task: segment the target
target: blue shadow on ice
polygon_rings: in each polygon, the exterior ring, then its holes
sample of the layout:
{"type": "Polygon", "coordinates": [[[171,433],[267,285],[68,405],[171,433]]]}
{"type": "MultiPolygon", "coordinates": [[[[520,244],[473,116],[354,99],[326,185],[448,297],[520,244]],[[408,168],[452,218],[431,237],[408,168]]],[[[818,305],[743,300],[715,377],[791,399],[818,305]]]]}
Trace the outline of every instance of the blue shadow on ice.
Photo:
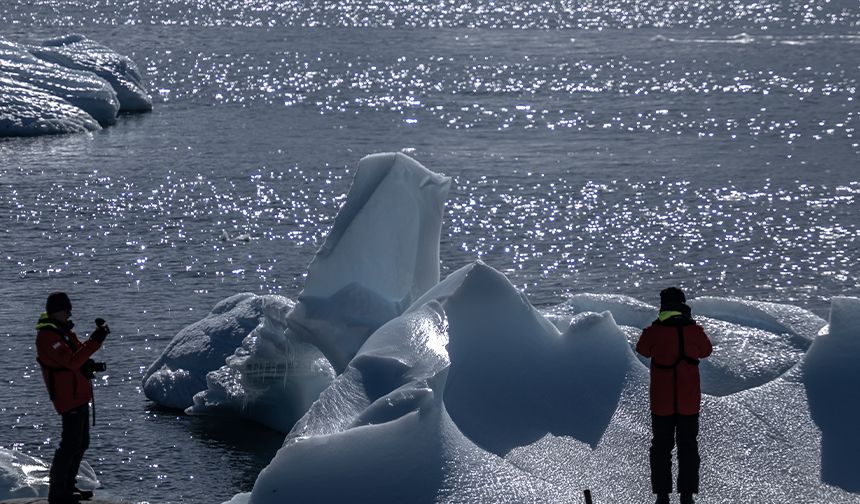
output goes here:
{"type": "Polygon", "coordinates": [[[625,338],[609,314],[586,314],[573,320],[569,329],[562,335],[542,317],[502,274],[478,262],[466,280],[447,302],[446,310],[449,320],[449,354],[451,363],[444,398],[449,414],[462,432],[480,446],[498,455],[504,455],[513,448],[531,443],[548,434],[570,436],[594,446],[599,442],[617,407],[630,361],[630,351],[625,338]]]}
{"type": "Polygon", "coordinates": [[[818,335],[803,362],[804,379],[810,411],[813,419],[821,430],[821,479],[826,483],[838,486],[849,492],[860,492],[860,397],[860,368],[857,363],[860,358],[860,298],[834,298],[832,302],[829,334],[818,335]]]}

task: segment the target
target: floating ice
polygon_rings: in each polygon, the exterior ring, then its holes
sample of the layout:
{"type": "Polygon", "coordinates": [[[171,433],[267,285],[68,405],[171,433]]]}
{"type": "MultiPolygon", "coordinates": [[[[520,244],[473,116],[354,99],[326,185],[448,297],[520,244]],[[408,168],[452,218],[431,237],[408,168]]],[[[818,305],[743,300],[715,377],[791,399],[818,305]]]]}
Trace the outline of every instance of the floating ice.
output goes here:
{"type": "Polygon", "coordinates": [[[326,240],[310,265],[305,287],[294,309],[267,317],[266,322],[244,340],[241,347],[217,370],[207,376],[205,390],[195,396],[187,412],[193,414],[228,414],[246,417],[287,433],[329,384],[337,372],[342,371],[371,333],[403,312],[412,301],[439,281],[439,243],[443,206],[451,180],[431,172],[407,156],[393,153],[369,156],[360,161],[353,184],[326,240]]]}
{"type": "Polygon", "coordinates": [[[0,136],[29,136],[66,133],[78,133],[100,129],[99,123],[83,110],[58,97],[27,83],[0,77],[0,136]]]}
{"type": "Polygon", "coordinates": [[[832,299],[830,331],[817,337],[805,358],[803,364],[804,378],[810,411],[815,422],[820,428],[822,433],[821,476],[823,480],[853,492],[860,492],[860,418],[860,329],[860,299],[843,297],[832,299]]]}
{"type": "MultiPolygon", "coordinates": [[[[583,488],[592,488],[600,502],[632,502],[650,499],[647,448],[650,437],[647,370],[636,360],[610,313],[584,312],[575,316],[566,332],[561,333],[532,308],[501,274],[478,262],[457,271],[420,298],[403,314],[377,330],[295,427],[270,465],[261,473],[251,493],[237,496],[233,503],[342,502],[359,498],[377,502],[577,502],[583,488]]],[[[814,470],[827,455],[810,413],[799,366],[794,366],[763,384],[721,397],[706,395],[703,402],[701,448],[705,462],[702,469],[703,502],[731,504],[755,494],[757,502],[775,504],[794,501],[802,493],[822,502],[860,502],[860,497],[823,483],[814,470]]],[[[833,328],[857,327],[858,300],[834,303],[833,328]]],[[[856,451],[852,445],[834,465],[848,482],[856,482],[856,451]]],[[[843,417],[830,402],[828,419],[855,434],[857,414],[850,406],[843,417]]],[[[840,349],[851,354],[844,362],[856,362],[857,346],[854,338],[842,341],[840,349]]],[[[857,385],[857,371],[850,371],[843,383],[857,385]]],[[[839,399],[860,405],[855,391],[839,399]]],[[[751,331],[780,336],[754,327],[743,326],[751,331]]],[[[845,390],[830,391],[829,401],[845,390]]]]}
{"type": "MultiPolygon", "coordinates": [[[[90,72],[68,68],[39,59],[27,51],[26,47],[0,38],[0,71],[9,81],[21,84],[25,83],[42,92],[65,101],[87,113],[102,125],[114,124],[119,110],[119,103],[113,87],[105,80],[90,72]]],[[[0,103],[7,103],[11,107],[11,103],[4,99],[0,103]]],[[[34,115],[31,111],[28,115],[34,115]]]]}
{"type": "MultiPolygon", "coordinates": [[[[480,262],[459,269],[419,297],[404,311],[403,287],[385,298],[365,284],[343,290],[348,280],[327,288],[314,287],[331,299],[363,298],[342,320],[333,301],[316,310],[293,311],[316,316],[308,341],[322,341],[330,360],[345,362],[338,375],[291,430],[278,454],[259,476],[251,493],[236,495],[231,504],[271,504],[287,502],[579,502],[582,488],[592,488],[599,502],[638,502],[651,499],[647,455],[650,432],[647,368],[635,358],[627,339],[656,316],[656,309],[625,296],[579,295],[542,315],[499,272],[480,262]],[[343,320],[355,320],[361,331],[371,331],[366,340],[346,330],[351,325],[343,320]],[[361,322],[390,319],[375,331],[361,322]]],[[[769,504],[794,502],[800,494],[819,502],[860,502],[860,497],[822,481],[816,469],[821,466],[826,480],[850,489],[857,481],[858,371],[858,300],[835,300],[829,335],[821,330],[825,322],[807,311],[790,306],[730,299],[704,298],[692,301],[694,315],[715,340],[715,355],[702,363],[703,381],[711,392],[703,397],[701,433],[703,503],[728,504],[750,499],[769,504]],[[829,431],[836,443],[846,440],[846,449],[835,453],[826,443],[829,431]],[[799,367],[814,335],[821,332],[812,349],[799,367]],[[824,447],[813,417],[824,432],[824,447]]],[[[341,252],[363,258],[360,239],[341,252]]],[[[331,270],[345,275],[342,261],[331,270]]],[[[321,261],[313,275],[326,274],[321,261]]]]}
{"type": "MultiPolygon", "coordinates": [[[[306,287],[292,311],[280,308],[268,313],[219,369],[208,374],[206,390],[195,395],[189,413],[238,414],[285,431],[304,409],[270,465],[261,472],[251,492],[235,495],[230,504],[280,504],[286,502],[574,502],[590,487],[600,502],[638,502],[650,499],[647,447],[651,436],[647,368],[634,355],[628,341],[656,316],[656,309],[626,296],[582,294],[542,314],[500,273],[481,261],[465,266],[438,283],[438,236],[447,181],[402,155],[377,155],[363,159],[347,200],[325,244],[311,264],[306,287]]],[[[825,321],[798,307],[733,299],[702,298],[691,301],[694,315],[714,340],[715,354],[702,362],[704,395],[701,419],[702,503],[731,504],[755,497],[756,503],[783,504],[806,494],[818,502],[860,503],[858,493],[858,382],[860,299],[834,299],[829,333],[825,321]]],[[[196,347],[188,358],[204,353],[196,347]]]]}
{"type": "Polygon", "coordinates": [[[152,101],[145,89],[142,77],[136,65],[131,59],[81,35],[73,34],[44,41],[41,47],[34,47],[30,49],[34,55],[44,60],[59,64],[64,67],[92,72],[110,83],[115,90],[120,104],[120,110],[130,112],[144,112],[152,110],[152,101]]]}
{"type": "MultiPolygon", "coordinates": [[[[31,497],[47,497],[48,490],[50,465],[41,459],[27,455],[18,451],[0,448],[0,500],[31,497]]],[[[91,467],[87,462],[83,460],[77,477],[76,484],[81,490],[92,490],[99,487],[100,483],[91,467]]]]}
{"type": "MultiPolygon", "coordinates": [[[[449,338],[468,337],[471,325],[459,326],[471,308],[489,308],[492,303],[473,303],[469,293],[507,281],[490,268],[477,263],[457,271],[414,304],[408,312],[384,325],[366,342],[344,372],[329,387],[290,434],[268,469],[262,472],[248,500],[253,503],[296,502],[344,502],[358,499],[369,502],[432,502],[453,499],[464,502],[518,501],[550,488],[541,481],[526,474],[463,435],[456,421],[449,415],[445,403],[455,403],[462,420],[474,425],[481,420],[471,416],[481,409],[468,410],[463,403],[471,385],[483,387],[487,380],[470,385],[467,374],[458,376],[452,370],[474,366],[496,377],[505,377],[504,369],[489,370],[495,363],[482,356],[475,362],[473,350],[484,348],[486,333],[458,346],[457,365],[448,358],[449,338]],[[448,400],[452,380],[462,384],[448,400]]],[[[510,320],[525,312],[525,323],[511,328],[500,337],[498,357],[519,358],[515,349],[503,348],[519,329],[526,328],[540,332],[548,347],[565,345],[558,332],[536,314],[510,285],[510,290],[494,291],[509,303],[499,308],[512,310],[510,320]]],[[[500,406],[499,398],[509,397],[504,383],[489,397],[472,397],[500,406]]],[[[500,442],[501,426],[487,435],[490,442],[500,442]]],[[[523,428],[520,418],[510,418],[507,427],[523,428]]],[[[515,433],[530,439],[540,435],[539,431],[515,433]]],[[[475,313],[473,318],[485,320],[486,312],[475,313]]],[[[516,411],[516,405],[505,408],[508,413],[516,411]]]]}
{"type": "Polygon", "coordinates": [[[159,358],[152,364],[143,376],[143,389],[146,396],[162,406],[184,409],[192,405],[194,394],[206,389],[206,374],[221,367],[227,358],[239,347],[245,337],[269,319],[275,320],[282,319],[294,304],[284,297],[272,295],[258,296],[248,292],[232,296],[218,303],[204,319],[185,328],[176,335],[159,358]]]}
{"type": "Polygon", "coordinates": [[[609,311],[617,324],[643,329],[649,325],[656,317],[656,307],[630,297],[622,295],[581,293],[572,296],[566,301],[547,310],[545,315],[551,320],[564,327],[568,324],[574,315],[586,312],[593,312],[597,313],[609,311]]]}
{"type": "Polygon", "coordinates": [[[361,160],[345,203],[338,213],[330,233],[309,266],[305,287],[288,322],[297,337],[318,347],[339,373],[371,333],[389,320],[397,316],[418,297],[439,281],[439,240],[444,206],[451,179],[430,171],[401,152],[367,156],[361,160]]]}
{"type": "Polygon", "coordinates": [[[273,306],[266,313],[260,324],[243,339],[240,347],[226,359],[226,364],[206,375],[206,387],[193,397],[193,404],[185,411],[190,414],[245,417],[286,433],[304,413],[335,377],[335,373],[328,361],[315,346],[292,338],[287,328],[286,318],[289,310],[286,306],[273,306]]]}
{"type": "Polygon", "coordinates": [[[146,111],[152,108],[151,100],[144,89],[139,71],[131,60],[77,34],[48,41],[44,47],[19,44],[0,38],[0,136],[25,136],[82,132],[97,130],[102,126],[115,124],[118,111],[146,111]]]}

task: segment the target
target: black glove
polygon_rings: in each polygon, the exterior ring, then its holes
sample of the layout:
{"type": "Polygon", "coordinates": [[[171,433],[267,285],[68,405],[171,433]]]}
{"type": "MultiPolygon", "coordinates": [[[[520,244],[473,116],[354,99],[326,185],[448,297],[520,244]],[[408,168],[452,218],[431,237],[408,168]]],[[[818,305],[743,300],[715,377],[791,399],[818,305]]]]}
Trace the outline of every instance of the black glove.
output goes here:
{"type": "Polygon", "coordinates": [[[103,319],[96,319],[97,329],[91,333],[90,338],[100,343],[104,342],[108,334],[110,334],[110,330],[108,326],[103,319]]]}
{"type": "Polygon", "coordinates": [[[81,373],[88,379],[91,380],[94,378],[94,369],[95,361],[92,359],[88,359],[80,368],[81,373]]]}

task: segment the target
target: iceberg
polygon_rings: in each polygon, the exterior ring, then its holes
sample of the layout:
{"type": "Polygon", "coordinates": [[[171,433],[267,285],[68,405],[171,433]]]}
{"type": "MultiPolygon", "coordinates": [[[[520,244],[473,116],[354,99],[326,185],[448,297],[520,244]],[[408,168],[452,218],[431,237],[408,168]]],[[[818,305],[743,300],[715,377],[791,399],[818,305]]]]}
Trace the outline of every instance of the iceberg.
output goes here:
{"type": "MultiPolygon", "coordinates": [[[[48,492],[50,465],[41,459],[27,455],[18,451],[0,448],[0,500],[33,497],[46,497],[48,492]]],[[[80,467],[76,482],[79,489],[86,490],[93,490],[101,486],[92,467],[84,460],[80,467]]]]}
{"type": "MultiPolygon", "coordinates": [[[[233,503],[338,502],[357,499],[378,502],[578,502],[583,488],[591,488],[601,502],[631,502],[649,499],[647,449],[650,436],[647,369],[635,357],[610,312],[581,312],[563,333],[537,311],[502,275],[480,261],[457,271],[416,301],[406,312],[375,331],[348,365],[290,432],[278,454],[260,475],[251,493],[236,495],[233,503]]],[[[738,503],[754,494],[758,502],[791,503],[801,492],[823,502],[859,502],[860,498],[821,480],[813,469],[825,453],[807,401],[802,364],[797,364],[762,385],[749,382],[736,393],[704,396],[701,440],[703,459],[703,502],[738,503]]],[[[831,402],[829,419],[845,426],[856,424],[855,410],[840,418],[831,402]]],[[[837,302],[835,311],[856,318],[857,306],[837,302]]],[[[737,355],[746,341],[726,340],[722,347],[737,355]]],[[[745,328],[754,332],[769,319],[763,312],[745,328]]],[[[845,363],[857,358],[856,338],[840,348],[851,352],[845,363]]],[[[856,481],[856,464],[843,471],[845,480],[856,481]]],[[[851,372],[844,384],[858,384],[856,371],[851,372]]],[[[856,451],[846,450],[842,455],[856,457],[856,451]]],[[[838,467],[849,460],[839,457],[838,467]]],[[[745,308],[754,312],[755,302],[745,308]]]]}
{"type": "Polygon", "coordinates": [[[143,78],[136,64],[128,57],[117,53],[109,48],[78,34],[72,34],[44,41],[41,46],[31,48],[31,52],[39,58],[69,68],[91,72],[109,82],[116,92],[121,111],[130,112],[144,112],[152,110],[152,101],[143,84],[143,78]]]}
{"type": "Polygon", "coordinates": [[[451,180],[431,171],[402,153],[384,153],[365,157],[360,162],[345,203],[336,216],[333,226],[308,268],[307,280],[296,307],[288,318],[288,324],[297,337],[318,347],[329,360],[336,371],[341,372],[370,334],[388,321],[400,314],[416,299],[439,281],[439,243],[444,205],[451,180]]]}
{"type": "MultiPolygon", "coordinates": [[[[370,337],[349,364],[289,434],[284,445],[268,468],[261,473],[251,493],[241,498],[247,502],[341,502],[351,500],[374,502],[436,502],[451,498],[464,502],[518,501],[551,489],[544,482],[528,475],[496,454],[484,449],[463,433],[462,423],[474,427],[496,412],[467,408],[468,394],[480,392],[489,382],[471,383],[469,371],[474,366],[494,378],[505,377],[504,369],[490,369],[507,357],[517,361],[521,356],[514,347],[506,351],[504,345],[522,329],[534,330],[546,339],[544,350],[566,345],[560,334],[525,303],[513,287],[494,291],[505,304],[495,308],[510,309],[513,313],[472,341],[462,341],[457,352],[448,351],[455,340],[470,333],[470,310],[492,308],[494,303],[479,298],[477,304],[470,293],[506,282],[506,278],[480,262],[455,272],[421,298],[402,315],[385,324],[370,337]],[[492,332],[514,318],[522,322],[500,334],[499,354],[476,355],[492,332]]],[[[504,426],[483,425],[495,430],[485,433],[484,440],[499,450],[505,450],[504,428],[514,428],[516,436],[531,439],[552,426],[533,429],[522,418],[510,417],[504,426]]],[[[490,397],[470,396],[474,400],[514,413],[516,406],[503,406],[504,383],[490,397]]],[[[474,314],[474,319],[486,316],[485,312],[474,314]]],[[[630,352],[622,337],[623,352],[630,352]]]]}
{"type": "Polygon", "coordinates": [[[30,136],[69,133],[79,133],[101,129],[99,123],[86,112],[63,99],[46,92],[33,85],[0,76],[0,136],[30,136]]]}
{"type": "MultiPolygon", "coordinates": [[[[647,452],[651,434],[647,364],[635,355],[630,344],[656,315],[656,307],[623,295],[579,293],[560,305],[539,310],[501,273],[481,261],[468,264],[439,281],[438,244],[442,206],[450,181],[400,153],[364,157],[342,210],[309,269],[306,286],[293,307],[268,313],[218,369],[206,374],[206,389],[194,395],[188,414],[241,415],[289,433],[275,457],[259,475],[251,491],[234,495],[229,504],[278,504],[296,502],[458,503],[463,502],[579,502],[584,488],[590,488],[598,502],[637,502],[651,499],[647,452]]],[[[694,315],[713,339],[716,353],[702,362],[703,399],[701,437],[703,503],[728,504],[754,499],[765,504],[784,504],[806,494],[818,502],[860,502],[857,428],[860,345],[858,334],[860,299],[834,298],[829,322],[799,307],[729,298],[703,297],[691,300],[694,315]]]]}
{"type": "MultiPolygon", "coordinates": [[[[103,126],[114,124],[120,107],[115,91],[107,81],[90,72],[73,69],[39,59],[30,53],[26,47],[0,38],[0,70],[9,84],[16,83],[20,86],[25,83],[45,94],[60,99],[85,112],[103,126]]],[[[1,102],[11,106],[11,102],[5,99],[1,102]]]]}
{"type": "Polygon", "coordinates": [[[162,406],[179,409],[184,409],[192,406],[194,394],[206,389],[206,374],[222,366],[227,358],[240,346],[245,338],[254,333],[255,335],[283,319],[282,314],[291,309],[294,303],[282,296],[272,295],[257,296],[251,293],[242,293],[230,297],[218,303],[205,318],[181,330],[171,341],[163,352],[149,367],[142,379],[144,393],[146,397],[162,406]]]}
{"type": "MultiPolygon", "coordinates": [[[[345,204],[338,214],[326,239],[310,264],[305,286],[294,307],[268,314],[263,324],[245,338],[231,357],[212,356],[222,362],[206,375],[203,390],[193,396],[192,404],[180,406],[155,393],[146,395],[160,404],[186,408],[188,414],[235,415],[251,419],[287,433],[338,373],[342,372],[369,335],[402,313],[411,303],[439,281],[439,241],[444,203],[451,179],[430,171],[403,153],[369,155],[360,161],[345,204]]],[[[199,348],[191,352],[189,361],[195,361],[194,352],[201,353],[206,349],[199,348]]]]}
{"type": "Polygon", "coordinates": [[[119,112],[144,112],[152,109],[152,101],[144,88],[140,72],[130,59],[80,35],[71,35],[47,41],[42,47],[20,44],[0,38],[0,136],[28,136],[93,131],[115,123],[119,112]]]}
{"type": "Polygon", "coordinates": [[[841,487],[846,490],[860,493],[860,433],[857,428],[860,423],[860,368],[857,363],[860,358],[860,298],[839,297],[832,300],[829,329],[817,336],[803,361],[804,382],[812,417],[822,434],[821,464],[821,476],[824,481],[841,487]]]}

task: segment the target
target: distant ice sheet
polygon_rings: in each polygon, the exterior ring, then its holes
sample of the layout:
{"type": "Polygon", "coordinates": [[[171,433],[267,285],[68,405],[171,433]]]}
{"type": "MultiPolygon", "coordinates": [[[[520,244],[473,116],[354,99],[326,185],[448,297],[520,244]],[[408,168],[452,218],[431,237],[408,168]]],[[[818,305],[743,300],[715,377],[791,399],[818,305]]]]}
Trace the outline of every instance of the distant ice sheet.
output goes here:
{"type": "Polygon", "coordinates": [[[139,112],[152,110],[152,102],[144,87],[140,73],[135,65],[128,57],[120,55],[106,47],[79,35],[71,35],[48,41],[42,46],[19,44],[0,37],[0,136],[27,136],[92,131],[116,122],[118,113],[122,111],[139,112]]]}

